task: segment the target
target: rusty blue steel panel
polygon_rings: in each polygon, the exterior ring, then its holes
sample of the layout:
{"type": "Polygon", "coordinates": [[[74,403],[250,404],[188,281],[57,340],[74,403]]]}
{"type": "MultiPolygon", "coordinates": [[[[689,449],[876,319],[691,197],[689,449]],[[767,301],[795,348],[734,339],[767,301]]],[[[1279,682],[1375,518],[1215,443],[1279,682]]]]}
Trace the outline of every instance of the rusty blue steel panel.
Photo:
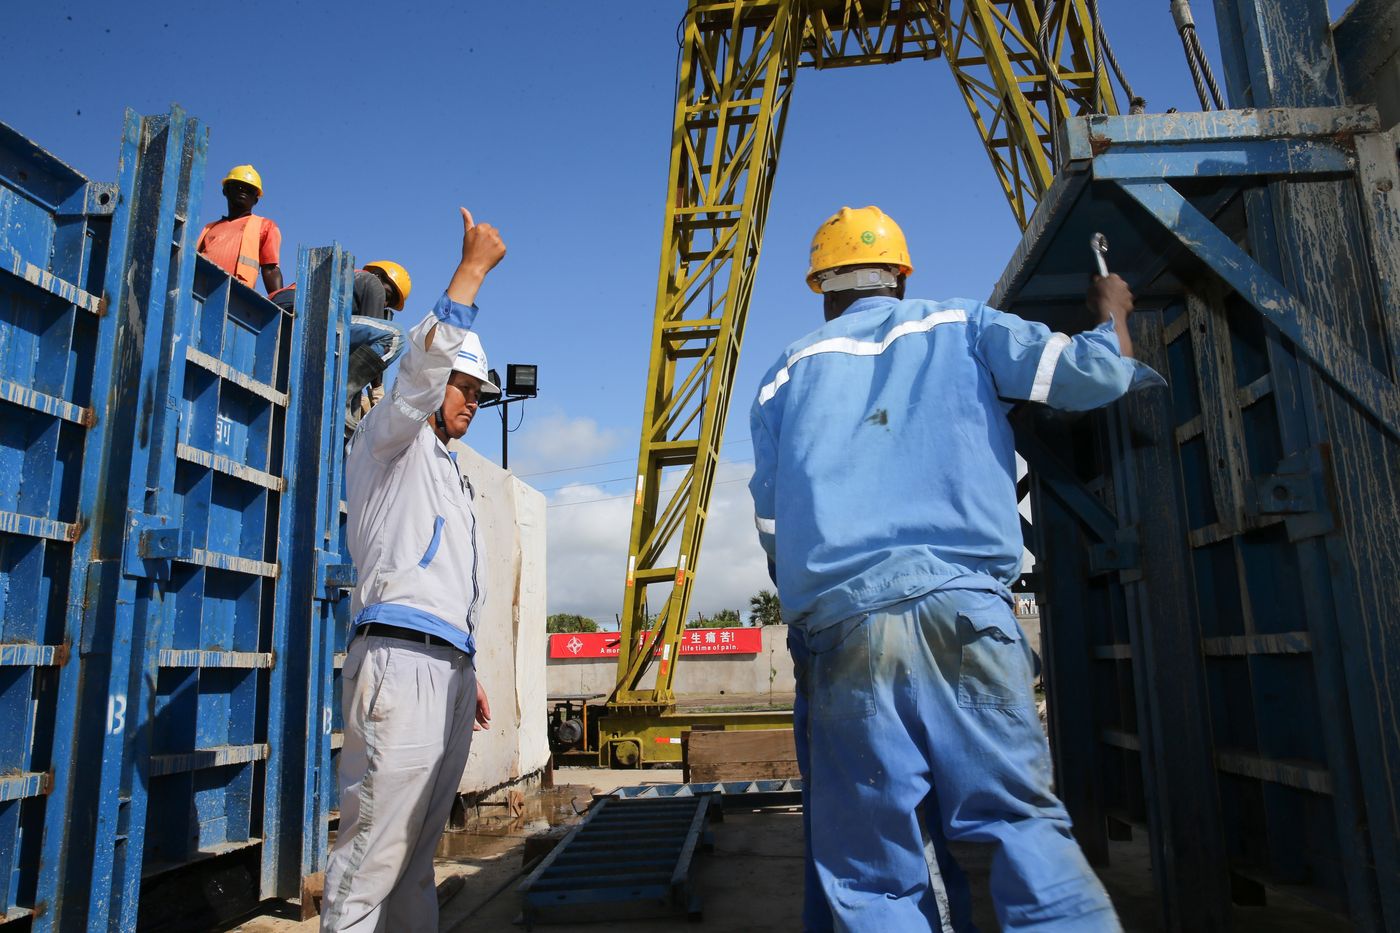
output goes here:
{"type": "Polygon", "coordinates": [[[353,263],[347,255],[338,273],[341,277],[339,287],[333,289],[326,310],[327,336],[332,351],[327,360],[321,439],[330,454],[323,460],[322,493],[318,501],[319,539],[313,622],[318,628],[318,703],[309,705],[309,721],[319,721],[325,742],[318,746],[319,758],[315,773],[314,803],[303,818],[317,829],[302,850],[302,875],[324,869],[327,855],[327,835],[325,830],[332,811],[338,811],[338,774],[336,768],[344,729],[336,730],[341,714],[339,657],[343,657],[349,634],[350,590],[356,578],[346,545],[346,516],[343,504],[345,449],[343,443],[346,417],[350,321],[353,310],[353,263]]]}
{"type": "MultiPolygon", "coordinates": [[[[1328,486],[1318,531],[1295,538],[1316,665],[1316,683],[1331,774],[1342,875],[1334,884],[1344,888],[1354,922],[1363,930],[1400,927],[1400,650],[1391,634],[1400,603],[1393,581],[1400,575],[1400,550],[1393,531],[1400,522],[1400,496],[1394,482],[1400,471],[1400,447],[1283,345],[1271,341],[1269,351],[1279,394],[1291,402],[1280,410],[1282,464],[1313,460],[1328,486]]],[[[1250,252],[1328,328],[1395,380],[1400,334],[1392,294],[1377,276],[1400,268],[1400,207],[1393,193],[1396,146],[1371,130],[1358,133],[1358,177],[1339,184],[1295,184],[1286,176],[1245,198],[1250,252]],[[1384,151],[1389,183],[1367,173],[1368,151],[1384,151]]],[[[1367,99],[1345,100],[1326,3],[1316,0],[1290,0],[1272,5],[1244,4],[1217,12],[1222,44],[1231,47],[1225,70],[1232,107],[1311,108],[1371,104],[1367,99]]],[[[1274,805],[1267,812],[1276,819],[1290,818],[1274,805]]],[[[1350,366],[1346,358],[1329,361],[1335,366],[1350,366]]]]}
{"type": "Polygon", "coordinates": [[[1400,387],[1395,379],[1400,340],[1392,302],[1400,226],[1394,136],[1380,133],[1374,108],[1340,99],[1326,43],[1310,32],[1327,18],[1320,2],[1293,0],[1266,5],[1220,0],[1222,35],[1234,103],[1262,108],[1215,113],[1086,118],[1064,124],[1066,164],[1039,207],[991,302],[1069,333],[1083,328],[1092,232],[1108,234],[1110,266],[1130,281],[1144,310],[1133,317],[1137,353],[1168,376],[1170,389],[1134,396],[1107,412],[1073,416],[1028,412],[1036,589],[1042,597],[1051,726],[1060,785],[1089,855],[1107,854],[1100,841],[1146,823],[1165,925],[1176,930],[1228,925],[1232,904],[1267,898],[1270,884],[1285,884],[1364,929],[1388,929],[1400,918],[1400,708],[1400,656],[1392,636],[1400,562],[1394,529],[1400,526],[1400,387]],[[1105,528],[1135,548],[1137,561],[1108,551],[1105,528]],[[1053,471],[1033,456],[1037,448],[1055,451],[1053,471]]]}
{"type": "Polygon", "coordinates": [[[91,182],[11,129],[0,124],[0,466],[7,478],[0,500],[0,733],[0,919],[47,913],[56,900],[59,884],[58,859],[45,856],[61,847],[70,792],[71,741],[77,714],[78,663],[73,651],[80,619],[71,607],[81,603],[81,573],[91,550],[90,516],[101,490],[98,470],[107,427],[95,410],[111,379],[114,326],[100,295],[114,199],[111,187],[91,182]]]}
{"type": "Polygon", "coordinates": [[[305,252],[297,310],[290,316],[194,253],[208,133],[177,108],[165,117],[126,117],[117,183],[91,183],[30,142],[0,125],[0,470],[18,479],[0,492],[0,922],[30,914],[34,930],[134,930],[143,876],[261,845],[264,897],[298,895],[300,879],[324,866],[328,810],[333,806],[334,659],[345,638],[342,484],[345,358],[354,263],[339,246],[305,252]]]}
{"type": "Polygon", "coordinates": [[[343,468],[344,379],[341,345],[352,312],[353,259],[339,245],[299,251],[287,426],[286,483],[281,509],[284,572],[277,585],[278,604],[298,607],[284,619],[283,660],[272,677],[268,732],[281,740],[272,742],[264,794],[264,822],[283,827],[275,840],[265,840],[262,853],[262,897],[299,897],[305,877],[325,867],[330,771],[332,658],[335,592],[329,595],[323,581],[330,545],[338,533],[340,479],[343,468]]]}
{"type": "MultiPolygon", "coordinates": [[[[118,432],[108,464],[109,496],[126,495],[120,517],[109,503],[99,557],[107,566],[95,570],[84,621],[85,689],[95,691],[104,685],[105,701],[84,697],[84,717],[101,719],[91,767],[96,782],[78,802],[96,813],[89,851],[70,845],[70,872],[90,858],[85,926],[89,929],[134,928],[141,875],[153,721],[155,677],[148,662],[158,650],[165,593],[156,580],[167,578],[166,561],[146,553],[144,533],[169,526],[169,501],[173,494],[173,471],[162,464],[161,450],[173,439],[175,415],[166,401],[171,378],[170,346],[175,343],[193,279],[199,193],[202,183],[208,132],[176,107],[168,116],[141,119],[132,128],[140,163],[130,188],[123,188],[123,208],[129,211],[132,235],[124,255],[113,254],[108,269],[108,292],[119,297],[118,376],[108,407],[118,432]]],[[[77,901],[74,879],[65,880],[64,898],[77,901]]],[[[69,916],[62,917],[61,928],[77,928],[69,916]]]]}
{"type": "Polygon", "coordinates": [[[268,686],[286,655],[282,617],[285,607],[276,590],[283,573],[277,505],[287,488],[283,465],[288,387],[287,356],[294,323],[280,309],[200,257],[192,270],[190,289],[182,290],[163,401],[156,407],[165,414],[153,467],[170,494],[154,513],[178,531],[157,572],[162,596],[158,613],[153,605],[146,625],[159,628],[147,641],[143,681],[153,683],[146,789],[145,839],[141,865],[145,874],[263,842],[275,845],[284,825],[264,822],[258,789],[264,764],[281,750],[268,733],[267,720],[279,716],[283,695],[268,686]],[[265,654],[270,664],[225,664],[225,659],[265,654]]]}
{"type": "Polygon", "coordinates": [[[1164,182],[1124,181],[1120,187],[1246,300],[1359,406],[1376,418],[1381,427],[1400,439],[1400,387],[1388,374],[1378,371],[1315,315],[1309,314],[1298,299],[1204,216],[1176,189],[1164,182]]]}

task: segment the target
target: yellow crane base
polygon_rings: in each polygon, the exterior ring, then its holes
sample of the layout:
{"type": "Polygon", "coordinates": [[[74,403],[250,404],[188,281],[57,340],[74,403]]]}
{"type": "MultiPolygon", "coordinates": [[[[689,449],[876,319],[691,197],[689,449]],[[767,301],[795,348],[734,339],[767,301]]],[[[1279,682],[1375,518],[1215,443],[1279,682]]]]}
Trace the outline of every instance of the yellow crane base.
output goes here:
{"type": "Polygon", "coordinates": [[[678,711],[671,709],[663,712],[606,712],[598,722],[597,761],[601,767],[630,768],[659,763],[678,764],[682,762],[682,735],[699,726],[728,730],[791,729],[793,720],[791,710],[773,710],[729,712],[678,711]]]}

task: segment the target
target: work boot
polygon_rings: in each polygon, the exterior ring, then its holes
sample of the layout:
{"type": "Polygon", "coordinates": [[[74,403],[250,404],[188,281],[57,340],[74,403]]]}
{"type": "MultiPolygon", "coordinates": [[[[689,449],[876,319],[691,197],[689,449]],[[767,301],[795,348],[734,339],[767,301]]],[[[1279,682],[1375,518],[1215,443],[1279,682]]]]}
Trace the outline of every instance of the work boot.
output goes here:
{"type": "Polygon", "coordinates": [[[349,361],[347,385],[347,400],[352,401],[360,395],[365,387],[380,377],[387,367],[383,360],[369,345],[362,345],[352,350],[349,361]]]}

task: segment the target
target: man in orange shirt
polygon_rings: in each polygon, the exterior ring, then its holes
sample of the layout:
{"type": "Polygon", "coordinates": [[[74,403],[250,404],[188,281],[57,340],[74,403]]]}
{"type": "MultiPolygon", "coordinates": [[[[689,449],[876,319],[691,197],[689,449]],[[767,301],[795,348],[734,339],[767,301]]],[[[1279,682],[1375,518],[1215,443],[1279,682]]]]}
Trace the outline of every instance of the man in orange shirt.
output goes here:
{"type": "Polygon", "coordinates": [[[252,209],[262,195],[262,185],[259,173],[249,164],[232,167],[223,182],[223,193],[227,200],[227,214],[219,220],[206,225],[201,232],[197,246],[198,252],[250,287],[255,287],[260,273],[266,292],[270,294],[282,288],[283,279],[279,264],[281,234],[276,224],[270,219],[252,214],[252,209]]]}

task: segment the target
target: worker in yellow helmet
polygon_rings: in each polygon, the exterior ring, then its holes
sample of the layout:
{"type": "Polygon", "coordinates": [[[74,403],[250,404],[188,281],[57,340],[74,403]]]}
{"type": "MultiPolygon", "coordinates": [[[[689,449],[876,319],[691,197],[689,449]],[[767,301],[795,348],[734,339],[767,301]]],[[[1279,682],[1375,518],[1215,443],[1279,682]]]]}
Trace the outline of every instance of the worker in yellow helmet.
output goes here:
{"type": "Polygon", "coordinates": [[[970,300],[907,300],[904,287],[914,268],[902,230],[878,208],[841,209],[819,227],[813,239],[806,283],[822,296],[825,324],[787,347],[762,381],[750,417],[756,467],[751,483],[758,534],[777,588],[799,685],[794,722],[804,783],[810,894],[804,904],[804,929],[863,931],[968,928],[970,895],[946,850],[946,842],[984,842],[992,847],[990,890],[1002,928],[1089,931],[1119,930],[1113,907],[1073,838],[1066,809],[1054,794],[1048,748],[1033,699],[1033,653],[1015,617],[1011,587],[1020,576],[1022,553],[1015,452],[1008,412],[1022,402],[1080,411],[1108,405],[1134,388],[1163,383],[1151,369],[1133,360],[1127,323],[1134,297],[1118,275],[1089,278],[1087,328],[1072,336],[970,300]],[[925,858],[925,835],[933,843],[941,878],[925,858]]]}
{"type": "Polygon", "coordinates": [[[275,221],[251,213],[263,192],[261,176],[251,164],[233,166],[224,179],[222,189],[227,202],[227,213],[220,220],[209,223],[201,230],[196,249],[232,276],[250,287],[255,287],[260,276],[266,292],[270,295],[284,286],[279,262],[281,235],[275,221]]]}
{"type": "MultiPolygon", "coordinates": [[[[402,264],[388,260],[376,260],[355,271],[353,285],[353,309],[349,339],[350,353],[347,393],[347,427],[353,429],[364,412],[383,397],[382,374],[402,353],[404,348],[404,329],[394,320],[393,313],[403,309],[412,289],[411,277],[402,264]],[[367,404],[362,404],[365,388],[370,390],[367,404]]],[[[296,284],[292,283],[268,296],[274,303],[290,313],[294,305],[296,284]]]]}
{"type": "Polygon", "coordinates": [[[359,416],[383,398],[383,371],[400,356],[404,347],[404,329],[393,318],[393,312],[402,310],[411,290],[411,278],[403,266],[393,261],[379,260],[369,263],[356,273],[354,285],[354,312],[350,332],[350,359],[347,427],[352,428],[358,423],[359,416]],[[365,388],[369,389],[368,403],[361,407],[361,394],[365,388]]]}

